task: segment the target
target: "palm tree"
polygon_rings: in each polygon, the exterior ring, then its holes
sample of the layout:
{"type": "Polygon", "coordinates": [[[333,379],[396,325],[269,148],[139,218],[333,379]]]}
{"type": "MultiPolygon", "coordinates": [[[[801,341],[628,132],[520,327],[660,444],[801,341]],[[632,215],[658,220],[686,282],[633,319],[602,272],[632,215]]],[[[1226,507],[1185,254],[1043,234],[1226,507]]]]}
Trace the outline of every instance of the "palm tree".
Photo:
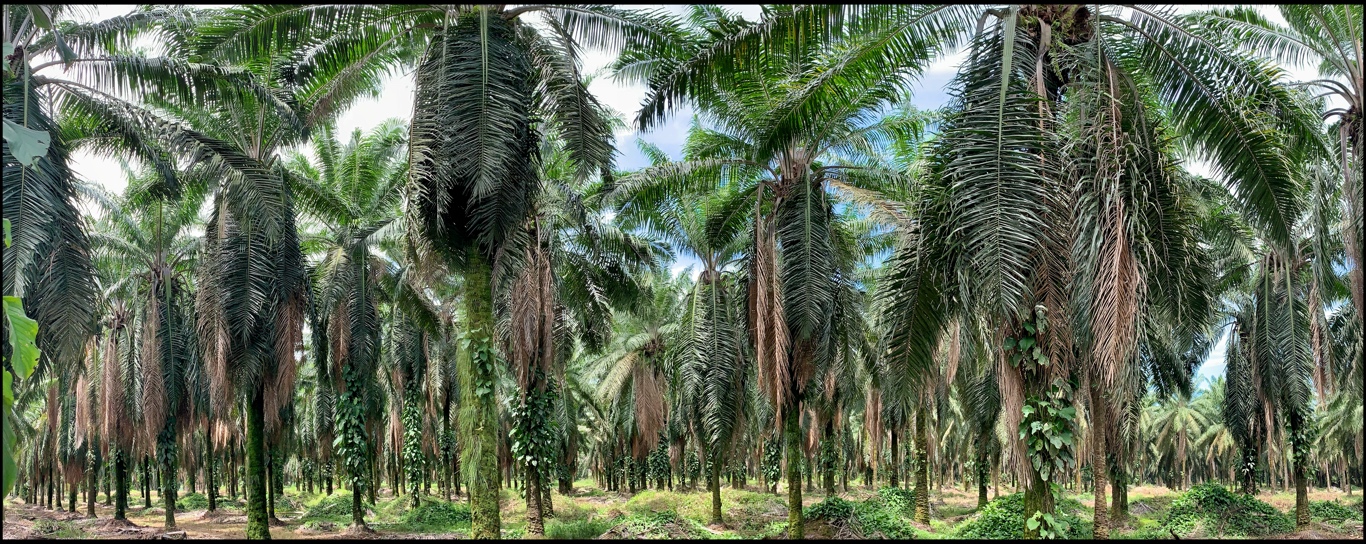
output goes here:
{"type": "MultiPolygon", "coordinates": [[[[753,194],[731,184],[708,195],[650,195],[661,200],[636,199],[616,217],[625,229],[639,228],[670,245],[675,254],[697,258],[703,267],[686,296],[680,337],[681,405],[711,466],[712,524],[722,524],[720,492],[720,470],[745,417],[744,408],[749,374],[745,358],[739,286],[736,272],[752,241],[747,234],[749,215],[744,212],[753,194]]],[[[662,167],[669,162],[657,148],[641,142],[642,150],[653,157],[653,167],[662,167]]]]}
{"type": "MultiPolygon", "coordinates": [[[[648,168],[621,181],[619,192],[640,195],[656,191],[675,192],[705,189],[720,183],[740,183],[746,192],[753,188],[754,244],[748,260],[748,312],[761,390],[775,407],[787,441],[789,536],[799,537],[803,531],[800,493],[800,416],[806,388],[816,371],[815,361],[829,359],[840,344],[840,328],[832,324],[836,303],[852,285],[835,240],[834,215],[826,187],[831,180],[876,179],[887,172],[871,167],[877,146],[898,128],[895,123],[876,121],[873,112],[893,99],[897,84],[833,77],[815,68],[849,61],[845,48],[826,50],[819,47],[819,37],[812,35],[794,53],[759,57],[738,81],[695,89],[688,98],[696,102],[708,125],[694,127],[685,162],[648,168]]],[[[749,23],[717,7],[694,7],[691,30],[676,39],[673,50],[629,49],[616,64],[617,73],[657,84],[658,69],[707,51],[717,43],[761,29],[764,23],[749,23]]]]}
{"type": "Polygon", "coordinates": [[[311,266],[319,324],[326,329],[312,332],[325,338],[320,361],[331,357],[322,374],[328,392],[335,391],[335,431],[341,438],[337,453],[347,468],[352,490],[352,529],[366,531],[360,499],[369,482],[367,463],[372,437],[366,435],[362,409],[368,402],[367,395],[378,368],[380,333],[379,299],[384,295],[379,276],[389,273],[389,261],[370,250],[379,238],[402,231],[402,227],[389,227],[399,219],[399,204],[407,173],[402,157],[405,126],[391,119],[363,136],[358,129],[344,146],[336,140],[331,126],[323,125],[313,140],[319,160],[317,167],[296,152],[287,164],[292,189],[300,195],[301,208],[325,226],[326,232],[302,241],[311,254],[320,255],[319,261],[311,266]]]}
{"type": "Polygon", "coordinates": [[[1357,308],[1363,308],[1362,271],[1363,227],[1362,203],[1363,114],[1366,110],[1363,76],[1366,71],[1366,60],[1362,56],[1363,31],[1361,6],[1339,5],[1280,5],[1280,14],[1288,25],[1272,23],[1256,10],[1244,7],[1215,9],[1197,16],[1196,21],[1207,29],[1209,36],[1235,47],[1276,61],[1285,66],[1300,68],[1316,65],[1320,79],[1301,83],[1340,99],[1346,106],[1325,111],[1325,119],[1337,118],[1337,143],[1342,180],[1341,195],[1343,207],[1342,227],[1348,262],[1352,303],[1357,308]]]}
{"type": "Polygon", "coordinates": [[[1200,408],[1197,396],[1194,401],[1189,393],[1178,393],[1162,402],[1158,408],[1152,423],[1157,445],[1167,458],[1172,460],[1173,465],[1179,464],[1180,484],[1184,489],[1190,486],[1190,470],[1188,465],[1191,455],[1190,446],[1210,423],[1205,414],[1200,408]]]}
{"type": "Polygon", "coordinates": [[[152,171],[131,180],[126,197],[116,202],[97,189],[85,190],[103,209],[107,216],[90,235],[96,262],[106,282],[106,296],[129,300],[146,300],[145,310],[136,314],[134,326],[140,326],[138,357],[140,391],[137,398],[142,426],[139,442],[156,448],[167,528],[174,528],[179,434],[191,432],[202,407],[195,404],[196,376],[201,374],[192,319],[184,307],[193,297],[190,283],[200,240],[192,233],[198,222],[198,213],[207,183],[182,184],[181,200],[168,200],[164,181],[152,171]]]}

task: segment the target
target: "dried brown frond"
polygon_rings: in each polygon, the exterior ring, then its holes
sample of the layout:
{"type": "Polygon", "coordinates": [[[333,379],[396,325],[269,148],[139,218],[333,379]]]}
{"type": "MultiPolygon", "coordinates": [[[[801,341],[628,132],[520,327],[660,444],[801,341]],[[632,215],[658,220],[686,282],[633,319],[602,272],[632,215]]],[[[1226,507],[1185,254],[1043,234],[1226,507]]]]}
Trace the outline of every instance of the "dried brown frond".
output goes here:
{"type": "Polygon", "coordinates": [[[149,299],[143,321],[141,351],[142,409],[142,438],[145,444],[155,444],[166,420],[165,408],[166,398],[165,383],[162,367],[161,339],[159,335],[160,306],[154,297],[149,299]]]}
{"type": "MultiPolygon", "coordinates": [[[[752,262],[754,267],[751,292],[752,320],[754,324],[755,354],[758,367],[758,386],[775,408],[775,421],[782,421],[789,402],[792,369],[787,365],[788,345],[787,329],[780,300],[781,290],[780,278],[776,268],[776,229],[770,218],[760,218],[756,223],[756,253],[752,262]]],[[[760,214],[756,204],[756,217],[760,214]]]]}
{"type": "Polygon", "coordinates": [[[662,388],[654,371],[645,365],[635,364],[632,370],[632,386],[634,391],[636,434],[632,440],[632,454],[637,458],[643,458],[654,448],[658,441],[658,433],[664,426],[665,405],[662,388]]]}
{"type": "Polygon", "coordinates": [[[1139,272],[1122,222],[1125,215],[1123,199],[1116,199],[1103,216],[1100,263],[1095,274],[1091,305],[1093,342],[1092,361],[1099,371],[1096,376],[1101,379],[1103,387],[1112,387],[1130,359],[1137,341],[1136,328],[1140,291],[1139,272]]]}
{"type": "Polygon", "coordinates": [[[280,307],[276,323],[275,354],[276,362],[274,376],[268,375],[263,398],[266,433],[274,437],[280,430],[280,411],[293,400],[297,370],[296,351],[302,348],[303,301],[297,296],[289,299],[280,307]]]}
{"type": "Polygon", "coordinates": [[[102,408],[101,428],[104,439],[100,442],[102,454],[108,454],[108,446],[112,443],[127,451],[132,444],[131,423],[125,400],[123,370],[118,357],[120,336],[122,329],[121,323],[119,327],[111,330],[105,341],[102,368],[101,388],[102,408]]]}
{"type": "MultiPolygon", "coordinates": [[[[1010,453],[1008,467],[1013,470],[1026,484],[1030,481],[1027,462],[1022,454],[1025,446],[1015,431],[1020,425],[1025,397],[1023,377],[1019,368],[1011,365],[1005,353],[997,347],[996,352],[998,384],[1000,389],[1001,408],[1006,431],[1006,448],[1010,453]]],[[[1003,342],[998,339],[993,345],[1001,346],[1003,342]]],[[[1004,337],[1000,333],[997,338],[1004,337]]]]}

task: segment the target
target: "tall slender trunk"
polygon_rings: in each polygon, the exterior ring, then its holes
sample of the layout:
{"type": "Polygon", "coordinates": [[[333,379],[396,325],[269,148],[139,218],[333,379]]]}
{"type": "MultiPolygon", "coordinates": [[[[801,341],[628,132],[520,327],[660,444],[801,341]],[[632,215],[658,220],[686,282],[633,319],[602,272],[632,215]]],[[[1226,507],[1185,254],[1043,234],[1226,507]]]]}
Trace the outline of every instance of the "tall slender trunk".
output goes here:
{"type": "Polygon", "coordinates": [[[890,487],[895,488],[899,486],[900,460],[900,449],[898,443],[898,438],[897,425],[892,425],[890,431],[891,436],[890,443],[890,447],[891,457],[890,462],[889,481],[890,487]]]}
{"type": "Polygon", "coordinates": [[[928,408],[924,408],[916,417],[915,448],[917,467],[914,499],[915,503],[914,518],[918,523],[929,524],[928,476],[929,471],[928,454],[928,434],[930,425],[928,408]]]}
{"type": "Polygon", "coordinates": [[[1095,376],[1093,376],[1088,387],[1090,396],[1092,425],[1091,462],[1092,469],[1094,501],[1093,505],[1094,519],[1093,539],[1109,539],[1109,522],[1106,492],[1108,466],[1106,460],[1108,449],[1106,445],[1106,434],[1108,430],[1107,408],[1095,376]]]}
{"type": "Polygon", "coordinates": [[[114,520],[126,520],[126,512],[128,505],[128,486],[127,453],[119,449],[110,448],[114,453],[115,460],[114,483],[116,489],[115,510],[114,520]]]}
{"type": "Polygon", "coordinates": [[[977,454],[976,462],[978,491],[978,499],[977,506],[979,509],[983,507],[987,504],[988,484],[989,471],[988,470],[988,458],[986,448],[987,439],[985,436],[980,439],[976,448],[977,454]]]}
{"type": "Polygon", "coordinates": [[[800,428],[800,415],[796,406],[789,406],[784,417],[784,428],[787,468],[788,502],[789,524],[787,534],[789,539],[804,539],[804,522],[802,512],[801,465],[803,459],[800,428]]]}
{"type": "Polygon", "coordinates": [[[205,472],[206,490],[208,501],[208,513],[216,512],[218,496],[218,484],[214,479],[214,473],[217,462],[212,449],[212,442],[207,429],[204,435],[205,458],[206,460],[205,472]]]}
{"type": "Polygon", "coordinates": [[[152,490],[153,486],[152,479],[152,473],[150,467],[150,461],[147,456],[143,456],[142,461],[142,487],[144,502],[144,508],[150,508],[152,505],[152,490]]]}
{"type": "Polygon", "coordinates": [[[99,463],[90,463],[87,473],[86,480],[86,516],[92,518],[96,517],[95,510],[96,495],[98,490],[97,475],[99,468],[99,463]]]}
{"type": "Polygon", "coordinates": [[[263,388],[258,385],[252,393],[247,412],[246,461],[246,511],[247,515],[246,538],[251,539],[271,539],[267,514],[265,441],[263,388]]]}
{"type": "Polygon", "coordinates": [[[723,524],[720,493],[721,483],[720,478],[721,462],[719,453],[718,458],[712,465],[710,486],[711,496],[711,525],[719,525],[723,524]]]}
{"type": "MultiPolygon", "coordinates": [[[[469,483],[471,514],[471,537],[479,539],[496,539],[500,537],[499,499],[500,477],[497,454],[499,441],[499,431],[496,400],[487,391],[491,390],[495,379],[493,364],[475,365],[468,353],[458,358],[463,413],[458,418],[462,427],[462,441],[469,446],[462,448],[462,463],[471,471],[469,483]],[[485,394],[478,393],[481,388],[486,390],[485,394]]],[[[466,305],[467,334],[491,351],[494,344],[494,324],[492,314],[491,266],[476,247],[467,253],[464,300],[466,305]]]]}

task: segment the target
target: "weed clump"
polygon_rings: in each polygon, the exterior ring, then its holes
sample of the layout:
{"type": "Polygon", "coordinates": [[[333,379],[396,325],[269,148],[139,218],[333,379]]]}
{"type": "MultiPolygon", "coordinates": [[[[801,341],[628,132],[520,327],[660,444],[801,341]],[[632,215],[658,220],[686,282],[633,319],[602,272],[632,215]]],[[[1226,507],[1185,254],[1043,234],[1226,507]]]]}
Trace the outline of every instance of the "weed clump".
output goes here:
{"type": "Polygon", "coordinates": [[[602,534],[600,538],[609,539],[695,539],[704,538],[708,533],[692,521],[680,516],[675,510],[663,510],[665,511],[636,514],[628,517],[623,521],[602,534]]]}
{"type": "Polygon", "coordinates": [[[613,525],[613,520],[605,519],[582,519],[567,521],[563,521],[556,519],[552,519],[545,525],[545,537],[552,539],[594,539],[606,533],[613,525]]]}
{"type": "Polygon", "coordinates": [[[90,537],[84,529],[73,525],[69,522],[45,518],[39,518],[34,521],[31,530],[32,532],[30,538],[59,539],[85,539],[90,537]]]}
{"type": "Polygon", "coordinates": [[[317,503],[307,509],[300,519],[305,520],[350,521],[352,514],[352,500],[351,493],[347,491],[338,491],[332,495],[321,498],[317,503]]]}
{"type": "Polygon", "coordinates": [[[1360,510],[1354,510],[1343,505],[1336,500],[1331,501],[1311,501],[1309,505],[1309,510],[1312,518],[1324,520],[1339,520],[1358,519],[1363,516],[1360,510]]]}
{"type": "MultiPolygon", "coordinates": [[[[1024,511],[1024,493],[1014,493],[989,502],[973,517],[959,527],[954,537],[961,539],[1023,539],[1026,521],[1024,511]]],[[[1082,517],[1083,505],[1074,499],[1068,498],[1058,502],[1054,516],[1065,526],[1063,536],[1070,539],[1089,538],[1092,530],[1090,521],[1082,517]]]]}
{"type": "Polygon", "coordinates": [[[884,487],[878,495],[860,503],[856,503],[837,497],[830,497],[804,510],[804,519],[808,525],[807,532],[823,537],[841,539],[914,539],[914,534],[904,515],[913,509],[913,492],[884,487]]]}
{"type": "Polygon", "coordinates": [[[1228,535],[1242,537],[1268,535],[1293,532],[1295,528],[1293,519],[1270,505],[1251,496],[1231,493],[1221,485],[1209,483],[1195,486],[1172,502],[1172,506],[1162,524],[1164,528],[1179,537],[1228,535]]]}
{"type": "Polygon", "coordinates": [[[205,510],[208,508],[208,499],[203,493],[191,493],[177,499],[176,504],[178,511],[205,510]]]}
{"type": "Polygon", "coordinates": [[[404,512],[401,519],[404,524],[411,525],[448,527],[461,524],[468,524],[471,519],[471,512],[467,503],[454,503],[438,500],[423,500],[419,505],[404,512]]]}

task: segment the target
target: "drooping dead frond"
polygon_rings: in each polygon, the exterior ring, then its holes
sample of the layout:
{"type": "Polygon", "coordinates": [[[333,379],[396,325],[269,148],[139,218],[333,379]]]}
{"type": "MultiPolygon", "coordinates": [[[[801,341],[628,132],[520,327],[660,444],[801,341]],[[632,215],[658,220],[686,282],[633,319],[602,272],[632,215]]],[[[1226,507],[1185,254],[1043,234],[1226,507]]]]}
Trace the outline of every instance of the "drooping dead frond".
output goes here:
{"type": "Polygon", "coordinates": [[[147,306],[143,321],[141,349],[142,411],[142,438],[145,444],[155,444],[166,420],[165,408],[166,400],[166,393],[162,367],[162,356],[160,332],[160,308],[156,297],[150,297],[147,306]]]}
{"type": "MultiPolygon", "coordinates": [[[[788,349],[787,325],[784,319],[781,300],[781,279],[777,271],[775,229],[770,219],[761,219],[756,222],[755,233],[756,239],[753,276],[751,291],[751,321],[754,325],[755,354],[758,366],[758,386],[775,408],[775,421],[782,421],[789,402],[789,386],[791,379],[787,363],[788,349]]],[[[756,203],[756,216],[760,214],[756,203]]]]}
{"type": "Polygon", "coordinates": [[[1137,341],[1136,326],[1140,285],[1138,268],[1129,245],[1123,221],[1125,215],[1123,199],[1116,198],[1103,217],[1100,262],[1095,275],[1091,305],[1093,342],[1092,361],[1098,370],[1097,376],[1103,380],[1102,386],[1108,388],[1114,385],[1123,365],[1127,364],[1137,341]]]}
{"type": "Polygon", "coordinates": [[[126,451],[132,446],[132,424],[125,400],[126,396],[122,365],[119,359],[119,342],[122,325],[117,328],[113,328],[105,340],[102,364],[101,392],[102,404],[102,416],[101,423],[102,431],[101,452],[107,455],[108,447],[111,443],[126,451]]]}
{"type": "Polygon", "coordinates": [[[642,458],[653,450],[658,441],[658,433],[665,425],[665,405],[662,387],[654,371],[645,365],[635,364],[632,370],[632,387],[634,392],[635,404],[634,408],[637,433],[632,440],[632,452],[635,457],[642,458]]]}
{"type": "Polygon", "coordinates": [[[295,353],[302,348],[303,301],[296,296],[289,299],[282,304],[277,317],[276,326],[275,357],[277,362],[273,378],[266,383],[264,401],[266,431],[268,435],[275,435],[280,429],[280,411],[293,400],[297,368],[295,353]]]}

